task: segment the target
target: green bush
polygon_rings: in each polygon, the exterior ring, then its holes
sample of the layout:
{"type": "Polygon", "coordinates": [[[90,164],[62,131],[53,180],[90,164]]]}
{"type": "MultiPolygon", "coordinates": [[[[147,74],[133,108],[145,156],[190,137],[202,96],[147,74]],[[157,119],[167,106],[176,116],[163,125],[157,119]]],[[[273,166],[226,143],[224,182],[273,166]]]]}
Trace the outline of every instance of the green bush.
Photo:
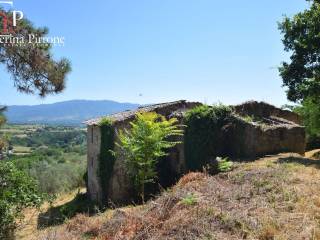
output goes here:
{"type": "Polygon", "coordinates": [[[233,162],[230,161],[228,157],[223,158],[219,157],[215,157],[217,158],[211,160],[210,163],[206,164],[203,168],[203,170],[207,173],[211,175],[214,175],[219,173],[228,172],[232,170],[233,168],[233,162]]]}
{"type": "Polygon", "coordinates": [[[307,138],[307,150],[315,149],[320,147],[320,101],[318,100],[313,99],[309,98],[309,99],[304,100],[301,105],[293,108],[293,110],[301,116],[303,120],[303,124],[304,124],[306,128],[307,138]]]}
{"type": "Polygon", "coordinates": [[[171,141],[170,142],[169,137],[177,136],[181,136],[183,132],[177,124],[178,120],[174,118],[167,120],[162,116],[153,112],[148,113],[138,113],[135,120],[131,124],[131,129],[120,132],[119,136],[120,142],[119,147],[122,149],[125,159],[126,166],[129,174],[132,178],[135,186],[144,203],[145,189],[145,184],[153,182],[157,176],[156,167],[160,157],[167,155],[166,150],[175,146],[179,142],[171,141]]]}
{"type": "Polygon", "coordinates": [[[188,206],[192,206],[196,204],[198,201],[196,196],[192,193],[193,194],[190,194],[183,198],[180,202],[181,203],[184,205],[188,206]]]}
{"type": "Polygon", "coordinates": [[[186,128],[184,141],[185,145],[185,153],[186,163],[188,170],[196,171],[197,170],[202,170],[203,167],[210,163],[210,160],[214,159],[222,151],[221,147],[221,143],[223,136],[221,129],[227,122],[232,112],[231,108],[227,106],[219,104],[220,105],[207,106],[209,105],[203,105],[195,108],[187,112],[185,119],[186,128]]]}
{"type": "Polygon", "coordinates": [[[16,228],[16,221],[23,218],[22,210],[27,207],[39,207],[43,201],[43,196],[39,193],[38,188],[35,182],[23,172],[18,170],[12,163],[8,162],[0,161],[0,239],[8,239],[12,235],[12,231],[16,228]]]}
{"type": "Polygon", "coordinates": [[[232,170],[233,164],[228,158],[222,158],[218,157],[216,160],[218,164],[218,166],[217,167],[219,172],[227,172],[232,170]]]}

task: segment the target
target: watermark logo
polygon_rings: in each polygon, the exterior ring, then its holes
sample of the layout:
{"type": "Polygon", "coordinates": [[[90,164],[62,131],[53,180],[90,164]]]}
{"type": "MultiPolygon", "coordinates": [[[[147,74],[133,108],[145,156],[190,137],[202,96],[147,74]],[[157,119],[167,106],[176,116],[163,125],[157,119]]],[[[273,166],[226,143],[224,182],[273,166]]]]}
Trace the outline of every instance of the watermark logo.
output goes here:
{"type": "MultiPolygon", "coordinates": [[[[6,45],[10,44],[11,45],[15,44],[22,45],[30,44],[33,45],[38,45],[42,44],[43,45],[64,46],[65,42],[65,38],[56,36],[50,37],[38,36],[32,33],[25,35],[18,33],[23,29],[19,29],[18,22],[24,19],[24,12],[16,10],[11,10],[7,12],[0,10],[0,44],[6,45]]],[[[12,0],[8,0],[6,1],[0,1],[0,6],[8,6],[12,8],[14,4],[12,0]]]]}
{"type": "MultiPolygon", "coordinates": [[[[8,12],[0,11],[0,15],[2,28],[0,33],[3,35],[13,34],[14,32],[14,28],[17,27],[17,21],[22,20],[24,16],[24,15],[22,11],[18,11],[14,10],[10,12],[8,12]]],[[[12,8],[13,6],[13,1],[0,1],[0,4],[3,5],[10,5],[12,8]]]]}

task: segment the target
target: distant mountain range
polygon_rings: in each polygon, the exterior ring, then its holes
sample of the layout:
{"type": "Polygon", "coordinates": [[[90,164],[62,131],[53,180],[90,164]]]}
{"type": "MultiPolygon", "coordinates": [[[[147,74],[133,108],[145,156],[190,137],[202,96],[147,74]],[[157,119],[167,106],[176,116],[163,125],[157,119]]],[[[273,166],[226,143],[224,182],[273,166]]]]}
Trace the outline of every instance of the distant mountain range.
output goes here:
{"type": "Polygon", "coordinates": [[[60,102],[52,104],[33,105],[29,106],[25,105],[17,106],[18,105],[9,106],[5,114],[7,118],[9,123],[14,124],[41,124],[64,125],[78,125],[82,124],[85,120],[110,114],[122,111],[135,109],[139,107],[139,104],[125,103],[121,103],[113,101],[107,100],[96,101],[94,100],[72,100],[70,101],[60,102]]]}

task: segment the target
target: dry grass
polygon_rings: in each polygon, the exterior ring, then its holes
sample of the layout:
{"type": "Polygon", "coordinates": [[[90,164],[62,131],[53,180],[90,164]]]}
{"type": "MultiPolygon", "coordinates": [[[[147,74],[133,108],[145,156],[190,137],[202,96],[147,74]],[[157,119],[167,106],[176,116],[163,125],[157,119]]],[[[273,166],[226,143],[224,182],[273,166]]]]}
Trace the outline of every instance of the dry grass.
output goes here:
{"type": "MultiPolygon", "coordinates": [[[[74,191],[57,197],[57,198],[51,206],[47,203],[43,205],[40,209],[25,209],[24,213],[24,217],[25,217],[22,221],[18,223],[18,228],[16,232],[16,238],[19,240],[26,240],[37,239],[37,235],[41,232],[38,228],[38,220],[39,214],[47,211],[50,207],[54,207],[63,205],[73,200],[75,196],[79,193],[79,189],[74,191]]],[[[81,189],[80,192],[81,193],[85,192],[85,189],[81,189]]]]}
{"type": "Polygon", "coordinates": [[[115,210],[95,217],[80,215],[61,226],[45,230],[38,239],[46,240],[61,239],[106,239],[111,240],[142,239],[254,239],[320,239],[320,173],[319,169],[320,161],[305,158],[292,154],[282,154],[264,158],[251,163],[245,163],[237,164],[235,169],[231,172],[213,176],[209,176],[202,173],[191,173],[183,177],[173,189],[162,193],[159,197],[143,206],[132,208],[115,210]]]}
{"type": "Polygon", "coordinates": [[[100,219],[96,217],[97,218],[90,218],[82,214],[78,214],[71,222],[66,223],[64,227],[66,231],[58,231],[57,229],[53,229],[42,235],[38,236],[38,239],[48,240],[59,239],[71,240],[84,239],[95,239],[99,234],[102,230],[102,223],[100,219]]]}
{"type": "Polygon", "coordinates": [[[307,158],[318,159],[319,161],[320,157],[320,150],[318,149],[311,151],[306,153],[306,155],[305,155],[307,158]]]}

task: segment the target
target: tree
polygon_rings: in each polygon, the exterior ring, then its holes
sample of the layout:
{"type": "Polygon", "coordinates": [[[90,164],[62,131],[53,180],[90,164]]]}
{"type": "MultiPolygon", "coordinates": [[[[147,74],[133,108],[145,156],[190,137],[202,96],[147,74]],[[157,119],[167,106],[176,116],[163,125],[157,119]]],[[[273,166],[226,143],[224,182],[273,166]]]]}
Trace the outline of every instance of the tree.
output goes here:
{"type": "MultiPolygon", "coordinates": [[[[0,105],[0,129],[2,125],[6,123],[6,119],[4,115],[4,111],[6,110],[6,107],[1,107],[0,105]]],[[[5,140],[1,135],[0,138],[0,155],[1,155],[4,148],[6,144],[5,140]]],[[[0,161],[2,157],[3,156],[0,156],[0,161]]]]}
{"type": "Polygon", "coordinates": [[[306,131],[307,135],[307,150],[319,148],[320,146],[320,102],[313,99],[309,99],[307,98],[299,105],[293,107],[293,111],[297,113],[302,117],[304,126],[305,126],[306,131]]]}
{"type": "Polygon", "coordinates": [[[23,218],[22,210],[27,207],[39,207],[43,200],[41,195],[38,191],[36,183],[22,171],[17,170],[15,166],[11,162],[0,161],[0,239],[8,239],[12,238],[13,232],[17,225],[17,220],[18,220],[23,218]]]}
{"type": "MultiPolygon", "coordinates": [[[[23,172],[16,169],[16,167],[11,163],[0,159],[0,239],[9,239],[13,238],[13,232],[17,225],[17,220],[23,219],[22,210],[27,207],[38,207],[43,201],[43,196],[39,193],[37,185],[34,181],[23,172]]],[[[0,128],[7,121],[3,113],[6,109],[5,107],[0,107],[0,128]]],[[[6,140],[2,136],[0,139],[0,155],[3,149],[6,145],[6,140]]]]}
{"type": "Polygon", "coordinates": [[[306,130],[309,136],[315,136],[320,135],[320,104],[313,101],[309,99],[305,99],[307,100],[304,100],[301,106],[294,107],[294,111],[301,115],[304,121],[304,125],[306,126],[306,130]]]}
{"type": "Polygon", "coordinates": [[[4,110],[5,112],[6,108],[5,106],[0,106],[0,126],[2,126],[6,121],[6,119],[4,115],[4,110]]]}
{"type": "Polygon", "coordinates": [[[280,68],[279,67],[280,75],[283,80],[283,85],[288,88],[287,92],[287,96],[290,101],[296,102],[300,102],[307,98],[315,100],[320,98],[320,0],[309,0],[311,3],[311,8],[297,14],[293,18],[285,17],[284,20],[278,25],[283,35],[283,43],[286,51],[291,53],[290,62],[283,62],[280,68]]]}
{"type": "MultiPolygon", "coordinates": [[[[71,69],[68,59],[63,59],[56,61],[51,54],[52,44],[31,44],[27,42],[23,43],[11,42],[11,41],[3,43],[9,37],[0,36],[1,40],[0,51],[0,63],[4,64],[7,70],[12,76],[14,84],[18,91],[29,94],[37,94],[43,97],[49,94],[59,93],[64,90],[66,78],[71,69]]],[[[23,217],[22,210],[27,207],[31,207],[40,206],[43,200],[42,196],[38,191],[36,183],[23,172],[17,170],[15,166],[10,162],[0,161],[0,239],[7,239],[12,237],[17,221],[23,217]]],[[[38,38],[42,38],[46,36],[48,32],[48,28],[36,28],[29,20],[25,19],[18,22],[18,25],[14,28],[10,39],[23,39],[28,40],[30,35],[34,35],[38,38]]],[[[0,128],[5,122],[5,118],[3,114],[5,107],[0,107],[0,128]]],[[[0,151],[3,147],[5,142],[0,140],[0,151]]],[[[1,29],[5,27],[4,20],[0,25],[1,29]]],[[[2,17],[6,15],[10,17],[10,13],[6,12],[2,17]]],[[[5,11],[0,9],[2,13],[5,11]]]]}
{"type": "Polygon", "coordinates": [[[178,120],[174,118],[167,120],[162,116],[156,113],[153,112],[149,113],[138,113],[135,120],[131,124],[131,129],[120,132],[119,136],[120,144],[117,145],[122,149],[125,159],[126,166],[129,174],[132,178],[135,186],[144,203],[145,191],[145,184],[153,182],[157,176],[156,167],[159,158],[166,155],[166,150],[173,147],[180,142],[176,141],[172,141],[168,138],[175,136],[179,136],[183,134],[183,130],[181,130],[177,124],[178,120]]]}
{"type": "MultiPolygon", "coordinates": [[[[64,90],[66,78],[71,69],[69,61],[66,59],[55,61],[51,53],[52,44],[35,44],[25,43],[21,44],[13,42],[8,42],[8,43],[0,45],[0,63],[4,64],[7,70],[12,76],[14,84],[18,91],[29,94],[37,94],[43,97],[49,94],[58,93],[64,90]]],[[[24,19],[17,22],[17,25],[14,29],[13,37],[17,39],[19,38],[28,40],[30,35],[34,35],[41,39],[46,36],[48,32],[48,28],[36,28],[28,19],[24,19]]],[[[11,13],[5,12],[9,17],[11,13]]],[[[5,11],[0,9],[1,13],[5,11]]]]}

